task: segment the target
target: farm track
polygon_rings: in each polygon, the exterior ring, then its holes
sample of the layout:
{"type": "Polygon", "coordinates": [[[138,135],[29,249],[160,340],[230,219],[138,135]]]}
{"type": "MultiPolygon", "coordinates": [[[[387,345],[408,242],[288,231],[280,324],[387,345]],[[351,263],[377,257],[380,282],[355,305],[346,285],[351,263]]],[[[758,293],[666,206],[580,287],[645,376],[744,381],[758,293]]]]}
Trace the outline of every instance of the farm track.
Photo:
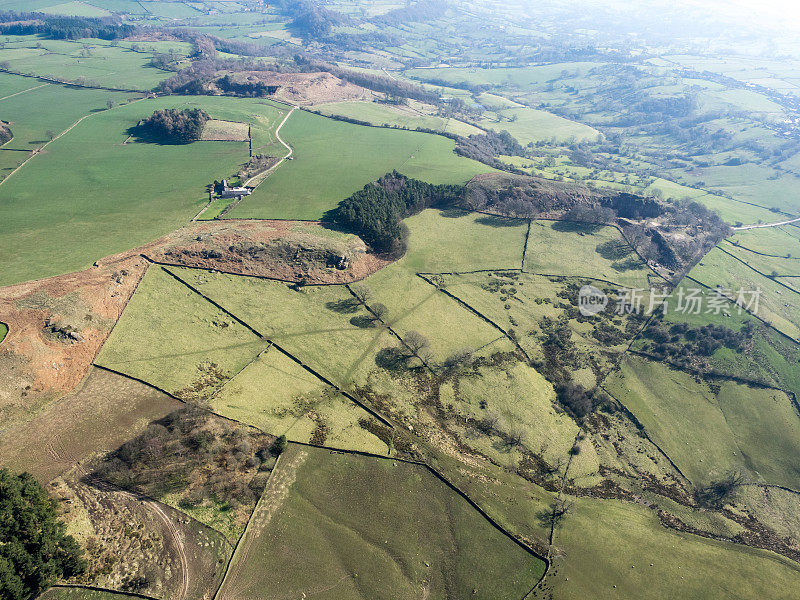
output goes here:
{"type": "Polygon", "coordinates": [[[0,101],[4,100],[23,94],[52,84],[48,83],[45,83],[38,86],[35,86],[0,98],[0,101]]]}
{"type": "Polygon", "coordinates": [[[747,225],[736,227],[731,227],[735,231],[740,231],[756,229],[764,228],[768,228],[791,224],[795,223],[800,222],[800,217],[796,218],[767,224],[757,224],[747,225]]]}
{"type": "Polygon", "coordinates": [[[259,185],[275,170],[285,161],[291,158],[293,154],[293,150],[291,146],[284,141],[280,136],[280,131],[293,112],[297,110],[297,106],[292,106],[276,129],[275,132],[276,139],[287,149],[287,154],[283,157],[275,164],[265,171],[254,176],[247,180],[243,185],[245,187],[250,187],[254,180],[256,183],[255,188],[259,185]]]}

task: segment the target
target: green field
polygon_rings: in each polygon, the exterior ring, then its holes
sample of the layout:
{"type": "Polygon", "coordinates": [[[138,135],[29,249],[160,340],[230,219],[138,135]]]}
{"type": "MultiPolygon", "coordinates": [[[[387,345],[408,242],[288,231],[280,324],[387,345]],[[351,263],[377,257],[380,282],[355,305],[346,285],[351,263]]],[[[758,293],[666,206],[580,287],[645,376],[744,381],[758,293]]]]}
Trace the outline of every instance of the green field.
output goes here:
{"type": "Polygon", "coordinates": [[[488,166],[455,155],[453,141],[437,135],[355,125],[330,119],[303,111],[295,111],[281,130],[281,137],[294,149],[294,159],[284,163],[235,209],[229,213],[231,217],[244,218],[319,219],[342,200],[372,181],[395,169],[408,176],[433,183],[463,184],[476,174],[492,170],[488,166]]]}
{"type": "Polygon", "coordinates": [[[599,245],[613,241],[624,241],[620,233],[614,228],[605,226],[585,226],[561,222],[545,221],[532,221],[525,259],[525,271],[538,274],[585,277],[597,279],[632,288],[647,288],[649,283],[650,272],[646,265],[635,255],[630,255],[630,260],[616,261],[604,257],[596,249],[599,245]]]}
{"type": "Polygon", "coordinates": [[[492,526],[462,498],[422,467],[383,459],[335,454],[329,451],[292,445],[282,456],[233,559],[233,564],[218,596],[221,600],[261,598],[278,594],[299,596],[302,592],[316,597],[342,600],[420,598],[523,598],[543,575],[544,562],[532,555],[492,526]],[[272,568],[262,568],[266,559],[272,568]]]}
{"type": "Polygon", "coordinates": [[[275,436],[284,435],[290,440],[308,443],[325,444],[333,447],[379,453],[387,453],[387,446],[377,438],[359,426],[358,420],[371,418],[368,413],[340,394],[273,347],[271,347],[221,388],[211,401],[210,406],[216,413],[256,427],[275,436]]]}
{"type": "Polygon", "coordinates": [[[727,381],[716,388],[696,380],[690,375],[667,366],[637,358],[630,358],[623,363],[621,370],[606,381],[605,387],[634,413],[650,435],[694,484],[706,484],[733,469],[747,474],[749,480],[781,485],[797,489],[800,484],[800,471],[795,460],[800,448],[800,418],[786,393],[765,389],[753,388],[727,381]]]}
{"type": "Polygon", "coordinates": [[[96,360],[97,364],[119,371],[157,386],[173,394],[188,398],[206,397],[229,377],[240,371],[267,346],[261,339],[166,273],[161,267],[153,266],[148,271],[96,360]],[[210,365],[216,365],[212,372],[210,365]]]}
{"type": "Polygon", "coordinates": [[[408,129],[422,128],[464,136],[484,133],[481,129],[459,120],[442,117],[422,111],[413,104],[409,106],[394,106],[376,102],[349,101],[318,105],[313,108],[325,115],[333,115],[342,116],[367,122],[379,126],[393,126],[408,129]]]}
{"type": "Polygon", "coordinates": [[[41,39],[28,37],[28,44],[0,50],[0,60],[8,63],[7,68],[15,72],[46,77],[83,85],[150,91],[162,81],[170,77],[172,73],[151,66],[152,53],[137,52],[123,45],[111,46],[108,41],[91,39],[75,41],[41,39]]]}
{"type": "Polygon", "coordinates": [[[13,75],[0,72],[0,118],[11,123],[10,127],[14,138],[0,148],[0,175],[5,177],[21,163],[30,156],[30,152],[40,147],[50,139],[49,132],[59,134],[82,117],[106,108],[109,100],[116,104],[124,103],[141,96],[130,94],[100,90],[78,89],[13,75]]]}
{"type": "Polygon", "coordinates": [[[206,186],[214,180],[232,176],[248,158],[247,142],[199,142],[183,145],[162,145],[128,140],[127,129],[155,110],[168,107],[201,107],[217,118],[253,123],[253,138],[266,148],[270,147],[270,130],[281,113],[272,104],[254,100],[219,97],[170,97],[139,102],[91,114],[68,133],[57,139],[19,171],[0,185],[0,261],[4,266],[0,278],[2,285],[84,269],[101,257],[136,247],[171,231],[187,222],[208,201],[206,186]]]}
{"type": "MultiPolygon", "coordinates": [[[[758,299],[757,315],[782,332],[796,340],[800,340],[800,294],[755,271],[735,258],[726,254],[719,248],[713,248],[689,274],[693,278],[712,288],[719,287],[727,297],[735,299],[740,291],[749,292],[760,292],[758,299]]],[[[752,298],[752,293],[744,298],[752,298]]]]}
{"type": "Polygon", "coordinates": [[[79,1],[71,1],[43,8],[43,12],[61,15],[95,17],[103,17],[110,16],[111,12],[93,5],[87,2],[79,1]]]}
{"type": "Polygon", "coordinates": [[[567,600],[633,598],[644,600],[664,600],[678,598],[697,600],[715,600],[722,598],[749,600],[756,598],[789,600],[795,597],[796,582],[800,576],[800,569],[795,562],[773,553],[677,532],[663,527],[657,516],[641,505],[610,500],[576,499],[571,512],[555,533],[555,544],[561,551],[555,560],[552,575],[546,578],[556,598],[567,600]]]}
{"type": "Polygon", "coordinates": [[[545,111],[523,106],[516,106],[508,108],[497,109],[494,114],[480,120],[479,124],[483,127],[500,132],[505,130],[512,134],[523,146],[533,143],[546,141],[569,142],[594,142],[602,138],[602,134],[594,128],[564,118],[545,111]]]}

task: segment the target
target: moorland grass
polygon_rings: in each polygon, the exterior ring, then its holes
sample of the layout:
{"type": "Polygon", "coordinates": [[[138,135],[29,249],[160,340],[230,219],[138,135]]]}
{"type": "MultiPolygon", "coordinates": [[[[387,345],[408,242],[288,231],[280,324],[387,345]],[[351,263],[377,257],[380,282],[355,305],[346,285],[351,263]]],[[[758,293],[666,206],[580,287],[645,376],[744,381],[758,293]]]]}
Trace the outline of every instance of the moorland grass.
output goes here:
{"type": "Polygon", "coordinates": [[[542,576],[544,563],[501,533],[450,488],[419,466],[371,457],[338,455],[322,449],[291,446],[282,458],[273,477],[283,469],[293,469],[294,481],[277,509],[271,509],[273,493],[268,489],[256,511],[275,510],[271,520],[261,528],[251,527],[245,535],[249,553],[237,552],[232,569],[218,597],[257,598],[276,593],[318,592],[335,581],[335,597],[341,600],[420,598],[421,592],[431,597],[522,598],[542,576]],[[261,567],[268,555],[272,568],[261,567]]]}
{"type": "Polygon", "coordinates": [[[359,426],[358,420],[370,418],[368,413],[287,357],[272,346],[225,385],[212,399],[210,406],[216,413],[256,427],[277,436],[284,435],[291,441],[323,443],[334,447],[378,453],[387,453],[387,445],[359,426]],[[323,438],[314,436],[315,431],[319,432],[324,427],[328,434],[323,438]]]}

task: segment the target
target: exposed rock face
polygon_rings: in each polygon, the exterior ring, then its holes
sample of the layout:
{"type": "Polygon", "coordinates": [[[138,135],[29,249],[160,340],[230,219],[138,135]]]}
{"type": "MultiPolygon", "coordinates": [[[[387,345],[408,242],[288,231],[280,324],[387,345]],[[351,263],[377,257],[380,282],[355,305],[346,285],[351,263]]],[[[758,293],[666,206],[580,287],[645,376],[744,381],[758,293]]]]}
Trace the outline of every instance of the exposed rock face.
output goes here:
{"type": "Polygon", "coordinates": [[[0,122],[0,145],[5,144],[13,138],[13,135],[7,123],[3,122],[0,122]]]}

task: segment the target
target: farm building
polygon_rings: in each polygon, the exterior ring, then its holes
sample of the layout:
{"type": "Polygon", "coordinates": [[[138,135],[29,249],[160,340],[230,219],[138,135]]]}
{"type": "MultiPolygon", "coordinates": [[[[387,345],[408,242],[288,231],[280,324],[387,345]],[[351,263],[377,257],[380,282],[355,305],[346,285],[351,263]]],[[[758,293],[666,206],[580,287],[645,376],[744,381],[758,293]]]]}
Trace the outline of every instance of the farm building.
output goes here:
{"type": "Polygon", "coordinates": [[[222,198],[239,198],[245,196],[251,195],[251,189],[244,187],[230,187],[227,182],[228,181],[223,179],[219,195],[222,198]]]}

